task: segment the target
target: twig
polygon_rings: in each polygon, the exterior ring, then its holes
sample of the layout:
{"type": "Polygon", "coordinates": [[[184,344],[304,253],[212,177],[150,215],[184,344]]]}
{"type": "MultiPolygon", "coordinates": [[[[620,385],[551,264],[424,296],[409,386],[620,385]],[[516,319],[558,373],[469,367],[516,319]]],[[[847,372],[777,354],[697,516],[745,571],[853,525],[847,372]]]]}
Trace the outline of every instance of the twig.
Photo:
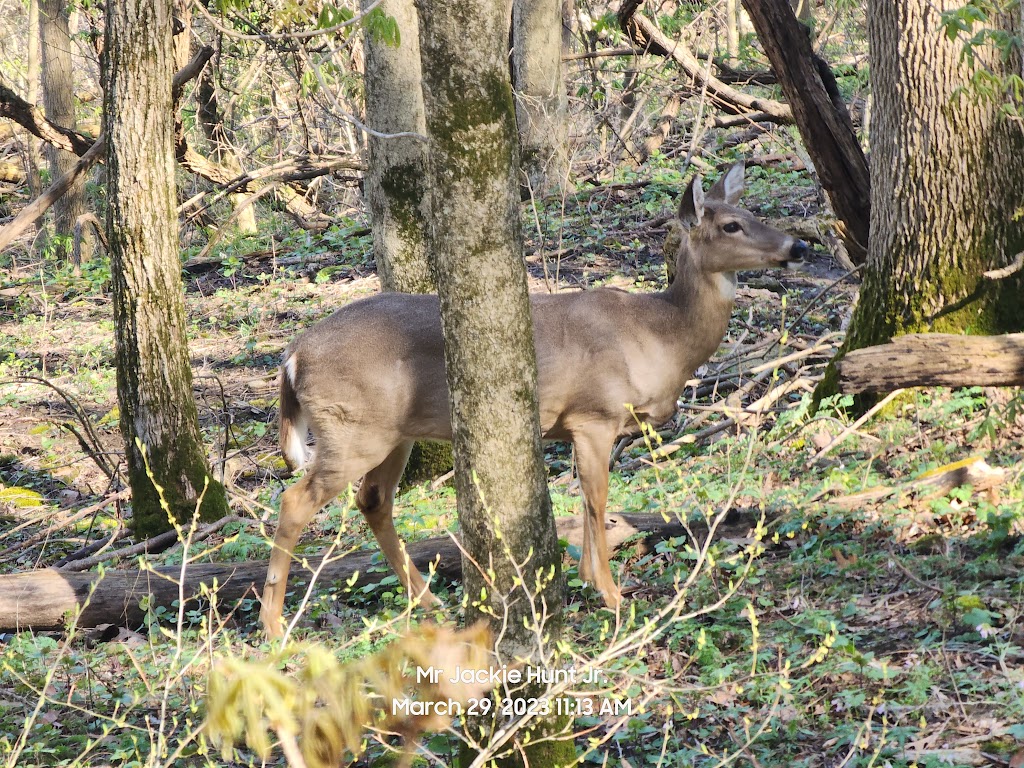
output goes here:
{"type": "Polygon", "coordinates": [[[998,269],[987,271],[983,273],[984,277],[994,280],[1003,279],[1012,275],[1024,268],[1024,250],[1016,255],[1011,263],[1005,267],[998,269]]]}
{"type": "Polygon", "coordinates": [[[871,408],[851,425],[846,428],[827,445],[816,454],[807,462],[806,467],[810,468],[822,458],[830,452],[879,411],[886,405],[896,397],[904,392],[904,389],[897,389],[890,393],[871,408]]]}
{"type": "Polygon", "coordinates": [[[889,550],[891,557],[889,561],[899,569],[910,579],[915,583],[922,587],[933,591],[941,595],[945,594],[944,590],[940,588],[922,581],[919,577],[915,576],[911,571],[898,560],[890,548],[889,550]]]}
{"type": "MultiPolygon", "coordinates": [[[[81,571],[86,570],[98,564],[112,559],[129,557],[140,554],[153,554],[162,552],[177,543],[179,539],[178,532],[172,529],[139,543],[103,554],[67,563],[59,570],[68,571],[81,571]]],[[[204,539],[231,523],[244,520],[236,515],[229,515],[200,529],[189,540],[194,543],[204,539]]]]}
{"type": "Polygon", "coordinates": [[[53,567],[60,568],[70,562],[80,560],[91,555],[101,553],[114,543],[130,535],[130,531],[120,526],[112,532],[110,536],[97,540],[62,558],[52,565],[53,567]]]}
{"type": "MultiPolygon", "coordinates": [[[[9,546],[0,552],[0,559],[6,558],[13,553],[20,551],[38,542],[92,514],[128,495],[131,491],[126,488],[106,498],[101,501],[84,508],[72,514],[60,522],[53,524],[44,531],[40,531],[17,543],[9,546]]],[[[25,526],[23,524],[7,534],[8,536],[25,526]]]]}
{"type": "Polygon", "coordinates": [[[85,437],[68,424],[62,425],[75,436],[83,450],[97,465],[102,472],[111,480],[118,480],[116,468],[110,466],[105,457],[107,453],[103,448],[102,443],[84,409],[76,398],[57,385],[45,378],[31,375],[27,375],[0,381],[0,384],[15,383],[35,383],[49,388],[58,394],[75,416],[84,429],[85,437]]]}
{"type": "Polygon", "coordinates": [[[621,48],[611,48],[572,54],[566,54],[561,57],[562,62],[608,57],[640,56],[647,52],[643,49],[631,47],[623,47],[621,48]]]}
{"type": "Polygon", "coordinates": [[[789,363],[819,354],[835,348],[834,345],[827,343],[820,343],[804,350],[800,350],[766,362],[754,367],[750,369],[749,373],[755,374],[780,368],[789,363]]]}
{"type": "Polygon", "coordinates": [[[807,305],[803,310],[787,327],[785,332],[780,338],[787,336],[817,304],[819,300],[841,283],[862,269],[865,265],[861,264],[849,270],[840,277],[824,287],[810,299],[807,305]]]}

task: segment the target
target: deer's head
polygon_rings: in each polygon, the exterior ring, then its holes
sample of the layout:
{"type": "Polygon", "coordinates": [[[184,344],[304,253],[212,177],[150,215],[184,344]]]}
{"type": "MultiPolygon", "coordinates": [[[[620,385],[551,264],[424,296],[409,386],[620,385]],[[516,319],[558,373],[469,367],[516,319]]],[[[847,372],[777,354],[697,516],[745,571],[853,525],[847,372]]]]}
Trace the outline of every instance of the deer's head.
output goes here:
{"type": "MultiPolygon", "coordinates": [[[[688,257],[690,267],[709,274],[751,269],[797,267],[803,264],[809,252],[808,244],[761,222],[749,212],[737,206],[744,189],[745,163],[739,162],[730,167],[705,195],[700,175],[696,175],[690,182],[681,198],[678,215],[681,231],[680,259],[688,257]]],[[[686,269],[680,260],[679,269],[686,269]]]]}

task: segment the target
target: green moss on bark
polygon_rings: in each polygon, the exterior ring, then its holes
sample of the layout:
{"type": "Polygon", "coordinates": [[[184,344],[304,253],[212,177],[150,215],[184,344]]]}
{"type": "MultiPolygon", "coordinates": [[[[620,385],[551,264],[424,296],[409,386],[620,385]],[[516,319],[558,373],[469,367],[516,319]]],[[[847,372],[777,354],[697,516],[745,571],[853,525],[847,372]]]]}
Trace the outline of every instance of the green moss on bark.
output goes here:
{"type": "Polygon", "coordinates": [[[129,457],[129,478],[132,491],[132,511],[131,528],[136,537],[149,537],[171,529],[172,525],[169,515],[180,524],[189,524],[198,509],[200,521],[211,522],[219,519],[229,512],[225,488],[209,474],[205,457],[191,449],[187,440],[184,445],[179,443],[160,449],[147,446],[145,458],[136,443],[129,457]]]}
{"type": "Polygon", "coordinates": [[[422,441],[414,444],[411,454],[401,481],[400,490],[403,491],[415,485],[429,481],[441,476],[452,470],[454,463],[452,448],[450,443],[430,441],[422,441]]]}

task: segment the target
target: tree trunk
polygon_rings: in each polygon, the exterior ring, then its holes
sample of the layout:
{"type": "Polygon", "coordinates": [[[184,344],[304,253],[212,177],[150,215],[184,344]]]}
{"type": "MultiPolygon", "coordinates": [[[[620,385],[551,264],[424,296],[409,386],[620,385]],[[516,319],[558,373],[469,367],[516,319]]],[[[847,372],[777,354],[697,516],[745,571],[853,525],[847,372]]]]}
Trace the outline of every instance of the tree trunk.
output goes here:
{"type": "MultiPolygon", "coordinates": [[[[40,73],[40,47],[39,0],[30,0],[28,13],[27,60],[27,78],[26,99],[31,104],[36,104],[38,100],[40,73]]],[[[30,193],[33,199],[37,198],[43,190],[39,167],[41,152],[40,139],[30,134],[27,141],[27,168],[30,193]]]]}
{"type": "MultiPolygon", "coordinates": [[[[374,255],[383,290],[410,293],[429,293],[434,287],[426,254],[426,232],[429,209],[427,182],[427,147],[425,141],[410,136],[390,138],[369,134],[368,139],[369,162],[364,188],[371,221],[374,255]]],[[[421,81],[418,19],[412,0],[386,0],[377,7],[397,21],[400,38],[397,48],[377,39],[368,31],[364,36],[366,122],[373,131],[383,134],[413,133],[425,137],[426,130],[421,81]]],[[[364,0],[364,6],[374,5],[370,0],[364,0]]]]}
{"type": "Polygon", "coordinates": [[[524,186],[530,194],[540,197],[562,188],[567,176],[569,165],[567,141],[567,101],[561,63],[562,47],[562,0],[512,0],[512,72],[524,186]]]}
{"type": "MultiPolygon", "coordinates": [[[[1024,218],[1019,215],[1024,178],[1024,134],[1018,124],[1000,115],[1001,102],[975,94],[970,83],[971,71],[961,57],[962,43],[949,41],[940,26],[940,12],[959,7],[958,0],[940,2],[875,0],[868,7],[868,28],[871,51],[873,99],[871,132],[872,218],[868,260],[858,305],[842,353],[888,341],[893,336],[926,331],[982,335],[1024,330],[1024,271],[991,281],[982,273],[1003,266],[1024,248],[1024,218]]],[[[1018,48],[1005,60],[980,46],[974,50],[988,70],[997,76],[1021,72],[1021,54],[1018,48]]],[[[1021,13],[1007,12],[989,22],[1010,35],[1021,35],[1021,13]]],[[[834,365],[815,395],[819,399],[835,390],[834,365]]]]}
{"type": "Polygon", "coordinates": [[[798,21],[788,0],[745,0],[745,5],[774,71],[780,82],[822,186],[839,221],[839,232],[853,264],[863,264],[867,254],[871,208],[869,168],[845,104],[842,100],[830,67],[814,53],[811,45],[810,28],[798,21]]]}
{"type": "Polygon", "coordinates": [[[210,476],[199,432],[188,351],[176,230],[173,142],[171,0],[130,0],[107,5],[104,109],[107,116],[107,161],[109,184],[108,238],[110,243],[118,398],[133,500],[132,528],[142,536],[170,528],[169,515],[180,521],[189,520],[198,506],[202,519],[217,519],[227,512],[223,487],[210,476]]]}
{"type": "MultiPolygon", "coordinates": [[[[62,0],[40,0],[39,18],[42,53],[42,88],[47,118],[62,127],[74,130],[76,125],[74,85],[71,51],[72,44],[69,22],[72,5],[62,0]]],[[[59,259],[68,259],[75,223],[79,217],[87,212],[84,179],[74,185],[54,204],[56,244],[55,251],[59,259]]],[[[78,158],[73,154],[49,145],[46,150],[51,176],[55,179],[64,176],[76,165],[78,158]]],[[[87,261],[94,247],[91,235],[82,243],[81,256],[87,261]]]]}
{"type": "MultiPolygon", "coordinates": [[[[235,176],[241,176],[243,172],[241,161],[232,144],[219,107],[211,65],[207,65],[200,77],[196,95],[198,108],[197,117],[211,150],[211,158],[235,176]]],[[[255,208],[249,201],[250,194],[239,192],[227,196],[235,213],[234,226],[238,232],[250,234],[257,232],[257,224],[255,208]]]]}
{"type": "MultiPolygon", "coordinates": [[[[434,287],[426,252],[427,225],[429,214],[426,129],[422,92],[418,19],[412,0],[387,0],[378,7],[397,21],[400,40],[397,47],[377,39],[368,31],[364,34],[366,119],[368,127],[378,134],[412,133],[424,137],[405,136],[389,138],[372,134],[368,136],[368,170],[364,178],[364,192],[370,215],[375,262],[383,290],[410,293],[430,293],[434,287]]],[[[410,455],[403,478],[403,484],[413,484],[441,476],[453,468],[452,446],[442,443],[416,442],[410,455]]],[[[364,7],[372,6],[371,0],[364,0],[364,7]]]]}
{"type": "Polygon", "coordinates": [[[732,67],[738,64],[740,44],[740,33],[739,29],[740,21],[740,4],[739,0],[726,0],[725,5],[725,16],[727,51],[727,60],[732,67]]]}
{"type": "MultiPolygon", "coordinates": [[[[420,4],[421,55],[428,135],[430,188],[434,191],[427,249],[439,290],[453,428],[459,522],[469,561],[464,563],[467,625],[486,617],[496,631],[498,664],[518,659],[552,667],[551,650],[560,635],[563,594],[561,559],[546,483],[536,393],[536,365],[519,214],[517,134],[507,59],[509,27],[503,4],[477,0],[420,4]]],[[[576,762],[572,740],[538,738],[559,731],[566,723],[543,719],[531,724],[529,743],[522,731],[500,750],[500,764],[554,766],[576,762]]],[[[468,754],[486,747],[498,719],[467,725],[468,754]]]]}
{"type": "Polygon", "coordinates": [[[813,31],[814,20],[812,0],[791,0],[791,6],[797,19],[804,25],[808,27],[813,31]]]}
{"type": "MultiPolygon", "coordinates": [[[[68,615],[81,608],[77,626],[86,628],[108,623],[135,628],[144,621],[143,599],[147,597],[150,608],[168,607],[180,598],[181,565],[155,567],[152,572],[133,570],[108,570],[104,572],[79,572],[49,568],[0,576],[0,632],[64,629],[68,615]]],[[[254,561],[239,563],[200,563],[190,565],[185,572],[183,596],[186,601],[197,601],[186,610],[198,607],[205,598],[203,587],[212,588],[217,580],[217,598],[222,611],[229,610],[233,602],[249,596],[265,577],[268,561],[254,561]]],[[[288,586],[297,592],[304,588],[312,574],[319,571],[319,585],[342,582],[353,591],[382,579],[378,552],[356,552],[322,562],[322,558],[312,558],[300,568],[295,568],[288,586]]],[[[657,542],[691,534],[701,539],[707,536],[707,526],[697,520],[687,526],[675,520],[666,521],[661,514],[643,515],[609,515],[608,546],[615,550],[639,534],[645,534],[641,552],[653,552],[657,542]]],[[[441,582],[461,579],[462,569],[461,549],[448,535],[408,544],[409,557],[420,571],[432,571],[441,582]]],[[[715,530],[715,538],[746,537],[759,520],[759,511],[742,511],[715,530]]],[[[577,515],[557,518],[558,535],[576,547],[583,547],[583,520],[577,515]]]]}

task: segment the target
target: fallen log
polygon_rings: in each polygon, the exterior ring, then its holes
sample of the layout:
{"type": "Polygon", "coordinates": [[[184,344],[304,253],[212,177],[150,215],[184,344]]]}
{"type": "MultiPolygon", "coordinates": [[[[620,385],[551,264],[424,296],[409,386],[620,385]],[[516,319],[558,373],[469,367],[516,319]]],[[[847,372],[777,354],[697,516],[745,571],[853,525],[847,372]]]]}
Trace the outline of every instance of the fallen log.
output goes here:
{"type": "Polygon", "coordinates": [[[1024,333],[997,336],[966,336],[951,334],[912,334],[896,337],[889,343],[848,352],[839,363],[839,386],[842,392],[856,393],[865,392],[875,393],[916,386],[1024,386],[1024,333]]]}
{"type": "Polygon", "coordinates": [[[896,496],[900,504],[908,504],[910,499],[923,502],[945,495],[956,488],[970,485],[977,494],[1000,487],[1010,479],[1011,473],[1005,469],[991,466],[981,457],[974,456],[924,473],[912,480],[889,487],[878,487],[843,496],[830,497],[827,491],[811,501],[846,510],[857,510],[896,496]]]}
{"type": "MultiPolygon", "coordinates": [[[[145,597],[150,606],[171,607],[174,601],[184,599],[187,611],[207,606],[216,581],[216,597],[221,610],[244,597],[256,597],[266,575],[267,561],[252,561],[240,563],[198,563],[187,566],[183,582],[181,565],[164,566],[143,570],[108,570],[104,573],[60,571],[52,568],[0,576],[0,632],[63,629],[76,610],[82,609],[76,624],[81,628],[109,624],[134,628],[142,624],[146,613],[141,604],[145,597]]],[[[377,550],[356,552],[329,559],[314,558],[293,567],[289,587],[299,592],[319,568],[318,584],[341,581],[353,590],[377,581],[391,572],[377,550]]],[[[636,534],[645,534],[646,547],[666,538],[686,535],[686,528],[676,520],[665,521],[660,515],[611,515],[607,520],[609,545],[615,549],[636,534]]],[[[440,537],[408,545],[412,560],[421,571],[434,570],[440,580],[451,581],[461,578],[461,551],[451,537],[440,537]]],[[[716,537],[745,536],[758,518],[755,512],[733,512],[715,532],[716,537]]],[[[574,516],[556,519],[559,536],[578,548],[582,545],[582,517],[574,516]]],[[[695,523],[689,529],[700,539],[707,537],[707,526],[695,523]]]]}

